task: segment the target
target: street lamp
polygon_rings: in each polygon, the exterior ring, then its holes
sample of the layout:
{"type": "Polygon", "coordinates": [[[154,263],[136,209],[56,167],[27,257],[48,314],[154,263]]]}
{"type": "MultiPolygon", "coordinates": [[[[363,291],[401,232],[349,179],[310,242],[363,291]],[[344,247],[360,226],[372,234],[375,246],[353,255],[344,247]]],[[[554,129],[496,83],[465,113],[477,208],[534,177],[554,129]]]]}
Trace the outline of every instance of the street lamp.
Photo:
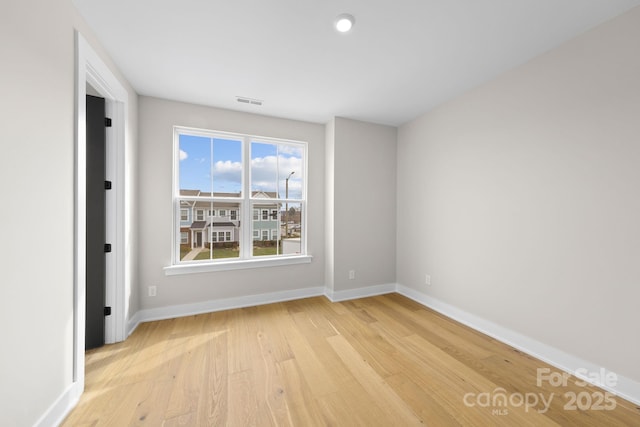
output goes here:
{"type": "Polygon", "coordinates": [[[288,176],[285,181],[285,200],[286,198],[285,205],[285,238],[288,237],[288,218],[289,214],[288,211],[288,184],[289,180],[291,177],[295,172],[296,171],[292,171],[288,176]]]}

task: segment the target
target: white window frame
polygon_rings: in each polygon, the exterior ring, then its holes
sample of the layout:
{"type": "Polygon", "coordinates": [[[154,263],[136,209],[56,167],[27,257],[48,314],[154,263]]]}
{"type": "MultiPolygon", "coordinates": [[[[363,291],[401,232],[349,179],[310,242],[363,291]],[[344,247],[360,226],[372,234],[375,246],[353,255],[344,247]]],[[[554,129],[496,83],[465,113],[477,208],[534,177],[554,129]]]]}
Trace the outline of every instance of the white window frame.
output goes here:
{"type": "Polygon", "coordinates": [[[260,238],[260,230],[256,229],[254,229],[253,232],[253,239],[255,240],[259,240],[260,238]]]}
{"type": "Polygon", "coordinates": [[[206,217],[205,216],[205,209],[196,209],[195,212],[195,221],[204,221],[206,217]]]}
{"type": "Polygon", "coordinates": [[[238,211],[235,209],[231,209],[229,212],[230,219],[233,220],[237,220],[238,215],[238,211]]]}
{"type": "Polygon", "coordinates": [[[261,209],[261,221],[268,221],[270,220],[269,215],[269,209],[261,209]],[[265,217],[266,215],[266,219],[265,217]]]}
{"type": "Polygon", "coordinates": [[[181,208],[180,211],[180,220],[183,221],[188,221],[189,219],[189,209],[187,208],[181,208]],[[185,213],[184,218],[183,216],[183,212],[185,213]]]}
{"type": "Polygon", "coordinates": [[[264,241],[268,241],[270,240],[269,235],[270,235],[270,231],[268,229],[265,229],[261,230],[261,240],[264,241]]]}
{"type": "Polygon", "coordinates": [[[252,221],[260,221],[260,210],[258,209],[252,209],[253,215],[252,219],[254,220],[252,221]]]}
{"type": "Polygon", "coordinates": [[[228,210],[224,209],[220,209],[219,211],[219,215],[217,216],[221,217],[225,217],[226,215],[226,211],[228,210]]]}
{"type": "Polygon", "coordinates": [[[183,244],[188,244],[189,242],[189,232],[187,231],[181,231],[180,234],[180,243],[183,244]]]}
{"type": "Polygon", "coordinates": [[[312,258],[307,252],[307,227],[306,214],[308,175],[308,150],[306,142],[198,129],[174,126],[174,146],[173,191],[174,211],[172,229],[172,263],[164,268],[166,275],[172,275],[275,266],[284,265],[310,263],[312,258]],[[251,184],[251,143],[260,143],[292,145],[302,149],[303,159],[301,170],[296,172],[298,176],[302,176],[303,182],[302,194],[300,198],[287,198],[278,197],[269,199],[269,203],[296,203],[301,205],[305,214],[301,219],[302,236],[301,241],[301,254],[294,254],[253,257],[253,234],[250,226],[253,222],[253,210],[259,210],[258,222],[261,219],[262,208],[254,209],[253,204],[264,204],[265,198],[252,197],[251,184]],[[182,196],[179,192],[179,169],[180,165],[179,146],[179,138],[181,134],[200,136],[212,138],[231,139],[242,141],[242,158],[243,168],[241,197],[220,197],[182,196]],[[215,202],[232,202],[239,205],[237,216],[240,223],[250,225],[241,228],[237,239],[240,247],[240,257],[231,259],[221,259],[190,261],[181,261],[179,252],[180,232],[180,216],[179,210],[181,201],[194,202],[198,201],[215,202]]]}

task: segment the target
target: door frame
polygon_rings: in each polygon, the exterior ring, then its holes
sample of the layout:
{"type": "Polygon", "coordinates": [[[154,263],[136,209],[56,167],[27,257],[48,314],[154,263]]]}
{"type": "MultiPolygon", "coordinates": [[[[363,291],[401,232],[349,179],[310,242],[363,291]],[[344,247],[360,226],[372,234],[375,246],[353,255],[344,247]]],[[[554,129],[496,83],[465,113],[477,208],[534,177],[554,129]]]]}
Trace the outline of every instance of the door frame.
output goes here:
{"type": "Polygon", "coordinates": [[[106,238],[114,250],[106,256],[106,304],[112,307],[112,315],[105,318],[105,343],[112,343],[126,339],[126,319],[128,308],[126,297],[126,276],[127,266],[125,254],[126,235],[128,227],[125,221],[125,132],[127,127],[128,95],[126,90],[80,33],[75,31],[76,59],[75,174],[74,179],[75,204],[74,273],[74,349],[73,380],[80,391],[84,389],[85,316],[86,210],[86,84],[90,84],[105,100],[106,116],[112,118],[112,127],[106,129],[106,179],[112,181],[112,190],[106,191],[106,238]]]}

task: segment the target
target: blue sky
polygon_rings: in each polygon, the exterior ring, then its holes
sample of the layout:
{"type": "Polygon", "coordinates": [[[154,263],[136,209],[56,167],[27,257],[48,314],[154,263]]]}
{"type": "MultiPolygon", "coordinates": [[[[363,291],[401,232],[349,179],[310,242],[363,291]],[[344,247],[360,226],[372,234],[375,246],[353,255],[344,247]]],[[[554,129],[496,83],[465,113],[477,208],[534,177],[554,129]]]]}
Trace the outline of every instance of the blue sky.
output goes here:
{"type": "MultiPolygon", "coordinates": [[[[242,184],[242,141],[237,140],[213,138],[213,159],[212,154],[211,138],[207,137],[187,135],[180,135],[179,143],[180,147],[180,163],[179,174],[181,189],[198,189],[204,192],[219,192],[236,193],[240,192],[242,184]]],[[[285,179],[293,172],[289,181],[289,198],[300,198],[302,194],[302,149],[297,146],[280,144],[251,142],[251,163],[252,191],[262,191],[279,192],[281,198],[286,196],[285,179]]]]}

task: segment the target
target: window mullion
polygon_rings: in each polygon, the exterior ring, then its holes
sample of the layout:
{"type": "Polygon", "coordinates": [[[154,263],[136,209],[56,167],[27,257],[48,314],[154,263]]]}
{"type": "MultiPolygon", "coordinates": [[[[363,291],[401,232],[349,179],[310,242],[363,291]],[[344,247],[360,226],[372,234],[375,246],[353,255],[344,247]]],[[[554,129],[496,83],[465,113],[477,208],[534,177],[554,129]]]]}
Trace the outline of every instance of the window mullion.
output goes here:
{"type": "Polygon", "coordinates": [[[250,151],[250,141],[248,137],[243,137],[242,163],[243,167],[242,168],[243,172],[242,177],[243,186],[242,195],[242,205],[241,216],[242,220],[241,235],[241,243],[240,254],[242,259],[250,259],[252,252],[252,230],[253,226],[252,221],[252,214],[253,214],[251,202],[250,177],[251,170],[250,151]]]}

